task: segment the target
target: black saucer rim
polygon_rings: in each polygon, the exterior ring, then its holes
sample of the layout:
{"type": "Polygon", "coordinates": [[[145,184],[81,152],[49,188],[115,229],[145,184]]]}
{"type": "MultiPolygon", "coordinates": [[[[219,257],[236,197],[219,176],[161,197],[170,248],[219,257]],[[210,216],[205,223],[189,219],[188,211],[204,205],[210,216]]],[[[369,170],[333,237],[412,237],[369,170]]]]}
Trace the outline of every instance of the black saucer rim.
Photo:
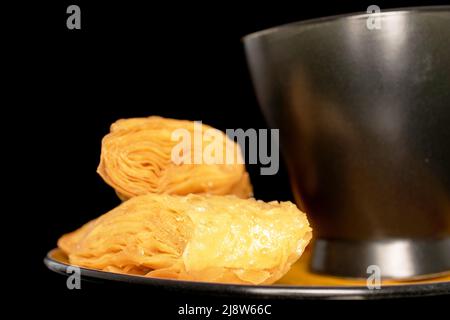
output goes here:
{"type": "MultiPolygon", "coordinates": [[[[444,295],[450,295],[450,281],[419,284],[386,285],[378,289],[370,289],[366,287],[358,286],[303,286],[281,285],[265,285],[261,286],[213,283],[152,278],[142,276],[128,275],[95,270],[81,267],[80,270],[81,280],[96,281],[119,282],[133,285],[146,286],[171,290],[175,290],[181,292],[221,296],[231,296],[235,298],[272,299],[287,299],[291,300],[304,299],[346,299],[350,300],[403,298],[444,295]]],[[[44,259],[44,264],[52,271],[67,276],[71,276],[67,269],[72,266],[59,261],[53,258],[51,253],[58,249],[53,249],[49,251],[44,259]]]]}

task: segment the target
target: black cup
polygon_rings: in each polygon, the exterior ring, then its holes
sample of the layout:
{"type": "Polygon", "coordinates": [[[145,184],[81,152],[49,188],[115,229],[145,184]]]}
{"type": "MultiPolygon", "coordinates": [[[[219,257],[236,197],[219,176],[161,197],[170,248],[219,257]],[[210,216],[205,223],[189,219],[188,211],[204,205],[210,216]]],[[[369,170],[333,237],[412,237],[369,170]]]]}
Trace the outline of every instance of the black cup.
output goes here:
{"type": "Polygon", "coordinates": [[[316,272],[351,277],[367,277],[369,265],[377,265],[384,278],[410,278],[450,271],[450,7],[423,7],[396,10],[377,14],[362,14],[324,18],[291,24],[251,34],[243,39],[255,90],[264,114],[271,127],[280,129],[281,147],[287,162],[293,189],[298,205],[309,213],[315,236],[311,268],[316,272]]]}

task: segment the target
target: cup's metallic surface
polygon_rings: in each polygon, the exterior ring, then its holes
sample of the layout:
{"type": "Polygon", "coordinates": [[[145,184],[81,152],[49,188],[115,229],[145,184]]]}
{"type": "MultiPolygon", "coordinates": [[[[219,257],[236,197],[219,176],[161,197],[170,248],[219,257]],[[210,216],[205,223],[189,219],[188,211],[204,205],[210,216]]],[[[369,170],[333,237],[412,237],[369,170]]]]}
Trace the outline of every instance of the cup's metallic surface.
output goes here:
{"type": "Polygon", "coordinates": [[[352,277],[367,277],[366,270],[369,265],[379,265],[383,277],[403,278],[450,271],[450,7],[424,7],[405,9],[373,15],[352,15],[327,18],[292,24],[252,34],[244,38],[245,49],[257,96],[265,116],[271,126],[280,129],[280,141],[287,163],[295,196],[299,206],[308,212],[313,225],[316,240],[312,262],[313,271],[352,277]]]}

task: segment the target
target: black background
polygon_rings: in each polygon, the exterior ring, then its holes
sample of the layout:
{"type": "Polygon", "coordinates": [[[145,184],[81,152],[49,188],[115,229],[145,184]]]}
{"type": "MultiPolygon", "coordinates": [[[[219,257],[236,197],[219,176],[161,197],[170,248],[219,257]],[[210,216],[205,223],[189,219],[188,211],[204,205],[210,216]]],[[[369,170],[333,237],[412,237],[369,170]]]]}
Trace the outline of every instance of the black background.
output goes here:
{"type": "MultiPolygon", "coordinates": [[[[246,65],[241,39],[246,34],[280,24],[316,17],[352,12],[364,12],[369,4],[377,4],[383,9],[408,6],[450,4],[446,1],[372,1],[258,2],[234,3],[218,1],[201,4],[197,2],[149,2],[145,5],[125,1],[97,3],[75,0],[70,2],[40,3],[18,10],[18,17],[10,24],[10,30],[20,35],[11,37],[11,47],[17,50],[7,62],[14,70],[9,79],[16,89],[10,92],[14,97],[9,105],[17,114],[10,120],[19,124],[17,131],[26,132],[11,148],[15,163],[21,166],[21,178],[15,180],[14,189],[19,196],[13,214],[29,227],[25,243],[19,247],[21,265],[25,264],[24,284],[16,284],[14,291],[27,300],[39,299],[39,311],[58,305],[70,307],[71,312],[83,311],[86,306],[96,308],[100,315],[107,308],[116,312],[143,312],[151,319],[153,310],[163,311],[166,317],[176,314],[176,307],[193,299],[207,303],[220,303],[224,300],[207,297],[193,297],[181,294],[87,284],[77,292],[66,290],[64,277],[52,273],[44,267],[42,260],[48,250],[54,247],[59,236],[116,206],[119,201],[111,188],[106,185],[96,173],[100,152],[100,140],[109,130],[109,124],[120,118],[156,115],[202,121],[223,130],[227,128],[266,128],[255,98],[246,65]],[[77,3],[81,9],[82,30],[67,30],[66,25],[66,7],[77,3]]],[[[249,167],[256,197],[265,200],[292,200],[287,174],[283,165],[277,176],[260,176],[258,165],[249,167]]],[[[319,303],[277,303],[274,314],[311,306],[318,313],[324,312],[319,303]]],[[[400,308],[417,306],[417,302],[442,302],[449,297],[386,301],[385,303],[400,308]]],[[[379,304],[362,304],[374,309],[379,304]]]]}

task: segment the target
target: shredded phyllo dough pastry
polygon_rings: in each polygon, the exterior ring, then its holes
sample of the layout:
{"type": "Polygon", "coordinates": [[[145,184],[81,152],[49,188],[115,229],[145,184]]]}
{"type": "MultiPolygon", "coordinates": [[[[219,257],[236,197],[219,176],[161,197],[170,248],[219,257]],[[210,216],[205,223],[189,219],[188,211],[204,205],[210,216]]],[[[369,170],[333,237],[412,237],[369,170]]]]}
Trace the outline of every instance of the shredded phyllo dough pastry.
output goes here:
{"type": "Polygon", "coordinates": [[[252,197],[252,189],[248,174],[243,163],[238,163],[237,159],[242,159],[241,151],[238,145],[227,137],[224,133],[209,126],[200,124],[195,125],[193,121],[169,119],[154,116],[146,118],[123,119],[112,124],[109,134],[105,136],[102,142],[101,160],[97,171],[107,183],[115,189],[122,201],[135,196],[151,193],[185,195],[191,193],[205,193],[221,195],[232,194],[242,198],[252,197]],[[175,130],[181,130],[190,134],[191,140],[186,142],[188,148],[183,149],[185,153],[179,155],[189,160],[178,164],[173,161],[173,148],[181,143],[182,136],[173,136],[175,130]],[[208,151],[219,159],[223,158],[224,162],[204,163],[203,154],[208,151]],[[219,137],[222,142],[217,150],[224,154],[214,154],[214,147],[206,148],[219,137]],[[226,152],[234,152],[233,163],[226,163],[226,152]],[[202,140],[195,140],[194,136],[202,140]]]}
{"type": "Polygon", "coordinates": [[[111,211],[88,223],[79,229],[60,238],[57,245],[68,255],[71,264],[108,271],[174,279],[249,284],[271,284],[283,276],[300,256],[311,239],[311,230],[305,214],[290,202],[264,202],[251,199],[241,199],[235,196],[194,195],[180,196],[157,194],[149,194],[130,199],[111,211]]]}

